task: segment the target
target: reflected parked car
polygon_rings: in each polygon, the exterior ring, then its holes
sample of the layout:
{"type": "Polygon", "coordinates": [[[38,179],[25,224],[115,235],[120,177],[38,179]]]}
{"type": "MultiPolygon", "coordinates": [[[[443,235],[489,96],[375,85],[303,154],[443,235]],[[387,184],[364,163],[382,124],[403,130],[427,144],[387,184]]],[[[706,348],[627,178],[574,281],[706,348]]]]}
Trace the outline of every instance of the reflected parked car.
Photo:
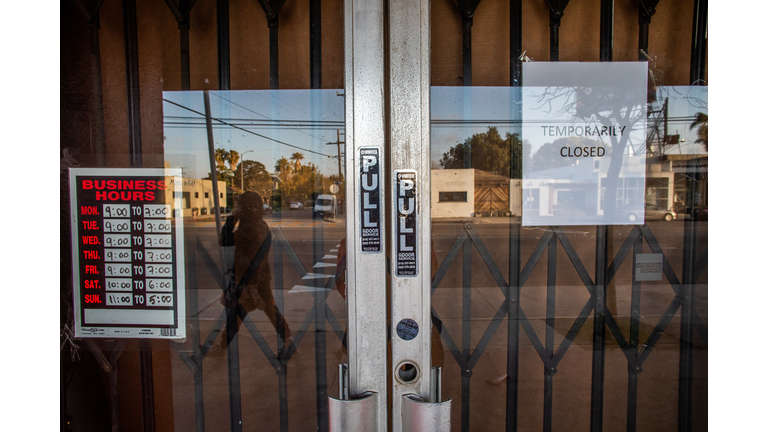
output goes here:
{"type": "MultiPolygon", "coordinates": [[[[670,221],[677,219],[677,213],[671,209],[666,209],[653,204],[645,204],[645,221],[659,220],[670,221]]],[[[630,210],[622,210],[621,213],[624,219],[630,223],[636,223],[639,218],[639,212],[630,210]]]]}
{"type": "Polygon", "coordinates": [[[264,203],[263,206],[263,210],[264,214],[272,214],[273,212],[273,210],[268,204],[264,203]]]}
{"type": "Polygon", "coordinates": [[[670,209],[666,209],[653,204],[646,204],[645,211],[645,220],[658,220],[671,221],[677,219],[677,214],[674,210],[670,209]]]}
{"type": "Polygon", "coordinates": [[[301,202],[297,201],[291,201],[289,205],[289,209],[292,210],[303,209],[304,207],[304,206],[301,202]]]}

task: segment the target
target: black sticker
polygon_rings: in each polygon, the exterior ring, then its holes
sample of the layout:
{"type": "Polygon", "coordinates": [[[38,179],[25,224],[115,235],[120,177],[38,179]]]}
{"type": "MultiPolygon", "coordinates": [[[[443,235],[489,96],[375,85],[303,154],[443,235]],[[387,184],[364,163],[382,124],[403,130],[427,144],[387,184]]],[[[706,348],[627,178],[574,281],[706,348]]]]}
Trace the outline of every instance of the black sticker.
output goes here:
{"type": "Polygon", "coordinates": [[[397,324],[396,331],[397,335],[402,339],[408,341],[413,339],[417,336],[419,331],[419,327],[416,321],[412,319],[407,318],[402,320],[397,324]]]}
{"type": "Polygon", "coordinates": [[[360,202],[361,252],[381,252],[381,222],[380,211],[381,205],[380,182],[380,169],[379,148],[361,148],[359,161],[360,163],[360,202]]]}
{"type": "Polygon", "coordinates": [[[396,276],[414,277],[418,275],[417,246],[417,187],[416,172],[412,170],[396,170],[395,175],[395,194],[396,217],[395,225],[396,239],[396,276]]]}

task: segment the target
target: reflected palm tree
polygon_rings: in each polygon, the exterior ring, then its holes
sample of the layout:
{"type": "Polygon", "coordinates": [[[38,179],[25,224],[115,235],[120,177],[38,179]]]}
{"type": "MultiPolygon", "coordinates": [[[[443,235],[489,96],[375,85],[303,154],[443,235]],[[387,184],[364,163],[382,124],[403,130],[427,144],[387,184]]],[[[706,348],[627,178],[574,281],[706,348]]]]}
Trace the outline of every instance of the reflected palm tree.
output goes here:
{"type": "Polygon", "coordinates": [[[275,170],[279,175],[282,181],[285,182],[287,181],[292,169],[290,162],[284,157],[282,157],[275,163],[275,170]]]}
{"type": "Polygon", "coordinates": [[[216,162],[218,166],[226,166],[226,162],[228,161],[229,157],[229,152],[224,149],[220,148],[218,148],[217,150],[216,148],[214,155],[216,162]]]}
{"type": "Polygon", "coordinates": [[[227,162],[229,163],[231,171],[234,172],[237,168],[237,166],[240,160],[240,154],[235,150],[231,150],[228,155],[227,162]]]}
{"type": "Polygon", "coordinates": [[[700,112],[697,113],[694,121],[690,126],[690,130],[692,130],[698,126],[697,133],[698,138],[695,142],[703,145],[704,149],[708,152],[708,114],[700,112]]]}
{"type": "Polygon", "coordinates": [[[300,152],[294,152],[291,157],[290,160],[294,162],[294,172],[300,172],[301,164],[301,160],[305,159],[305,156],[300,152]]]}

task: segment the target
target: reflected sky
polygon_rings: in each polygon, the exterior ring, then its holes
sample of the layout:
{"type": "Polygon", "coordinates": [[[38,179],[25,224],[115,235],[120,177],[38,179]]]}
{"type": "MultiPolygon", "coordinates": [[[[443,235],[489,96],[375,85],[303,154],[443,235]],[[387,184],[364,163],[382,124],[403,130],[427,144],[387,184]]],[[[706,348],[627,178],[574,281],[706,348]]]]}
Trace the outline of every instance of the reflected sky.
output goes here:
{"type": "MultiPolygon", "coordinates": [[[[245,159],[262,162],[270,172],[274,171],[275,162],[282,157],[289,159],[294,152],[301,152],[305,157],[303,164],[312,163],[318,166],[321,174],[329,175],[338,173],[337,149],[335,145],[326,145],[337,140],[337,129],[344,142],[344,99],[342,90],[255,90],[251,91],[211,91],[210,96],[214,143],[214,148],[237,151],[245,159]]],[[[184,167],[186,177],[203,178],[209,174],[210,170],[203,92],[199,91],[163,92],[163,110],[166,160],[173,166],[184,167]]]]}
{"type": "MultiPolygon", "coordinates": [[[[215,148],[238,151],[241,155],[249,150],[246,160],[259,160],[272,172],[276,161],[282,157],[289,158],[295,152],[304,153],[305,163],[312,162],[318,166],[321,173],[331,175],[338,171],[336,147],[326,144],[337,140],[337,128],[344,142],[344,99],[341,90],[259,90],[255,91],[211,91],[211,107],[213,120],[215,148]],[[316,108],[313,114],[313,94],[316,108]]],[[[496,127],[502,137],[520,130],[520,115],[516,103],[521,100],[522,87],[431,87],[431,94],[431,158],[434,166],[450,148],[476,134],[486,132],[489,126],[496,127]]],[[[204,113],[203,93],[199,91],[186,92],[164,92],[163,98],[165,146],[166,159],[174,166],[184,167],[186,176],[199,178],[206,177],[210,171],[204,113]]],[[[667,153],[690,154],[707,154],[702,145],[695,143],[697,138],[696,129],[691,130],[690,125],[698,112],[708,113],[708,86],[660,86],[657,90],[657,101],[650,106],[650,110],[660,110],[665,99],[669,99],[668,134],[680,134],[681,141],[667,149],[667,153]]],[[[553,140],[539,142],[524,136],[535,148],[553,140]]]]}
{"type": "MultiPolygon", "coordinates": [[[[431,159],[434,166],[450,148],[476,134],[486,132],[490,126],[496,127],[503,138],[507,132],[512,133],[520,131],[520,121],[519,102],[523,92],[522,87],[431,87],[431,116],[432,120],[431,133],[431,159]]],[[[708,86],[658,86],[657,91],[657,101],[648,106],[650,111],[660,111],[665,100],[669,100],[668,134],[672,135],[679,134],[681,139],[679,143],[668,147],[665,152],[675,154],[707,154],[702,145],[694,142],[698,139],[696,129],[691,130],[690,126],[698,112],[708,113],[708,86]]],[[[526,134],[522,137],[531,144],[534,151],[542,145],[554,141],[545,139],[538,134],[526,134]]],[[[651,113],[648,123],[649,127],[653,124],[652,120],[659,115],[651,113]]]]}
{"type": "Polygon", "coordinates": [[[668,133],[672,135],[679,134],[681,139],[679,145],[674,145],[667,149],[667,154],[708,154],[702,145],[694,142],[698,139],[696,128],[691,130],[690,126],[698,112],[708,113],[708,86],[660,86],[657,90],[657,101],[652,106],[651,110],[661,110],[665,99],[669,99],[668,133]]]}

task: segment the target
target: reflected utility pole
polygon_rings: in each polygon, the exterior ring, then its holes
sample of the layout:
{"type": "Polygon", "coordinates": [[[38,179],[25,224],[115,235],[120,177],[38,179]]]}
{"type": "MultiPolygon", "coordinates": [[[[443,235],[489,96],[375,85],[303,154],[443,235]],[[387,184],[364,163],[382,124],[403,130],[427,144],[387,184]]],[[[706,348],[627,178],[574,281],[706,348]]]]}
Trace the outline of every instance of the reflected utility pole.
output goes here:
{"type": "Polygon", "coordinates": [[[328,143],[325,145],[336,145],[337,147],[338,169],[339,176],[339,180],[337,181],[342,181],[341,157],[340,150],[340,146],[341,144],[345,144],[345,142],[340,141],[340,131],[341,130],[337,129],[337,141],[335,142],[328,143]]]}

